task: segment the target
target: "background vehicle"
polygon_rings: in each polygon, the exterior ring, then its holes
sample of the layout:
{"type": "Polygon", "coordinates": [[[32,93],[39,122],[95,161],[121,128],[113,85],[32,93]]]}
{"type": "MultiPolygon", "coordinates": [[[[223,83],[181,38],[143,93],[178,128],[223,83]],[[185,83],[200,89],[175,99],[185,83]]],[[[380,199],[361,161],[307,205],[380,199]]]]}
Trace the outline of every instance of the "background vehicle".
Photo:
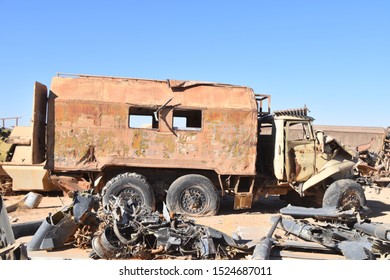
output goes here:
{"type": "Polygon", "coordinates": [[[12,191],[48,191],[61,190],[48,180],[49,172],[44,169],[44,163],[32,163],[32,141],[33,127],[29,126],[19,126],[17,120],[20,118],[16,117],[17,118],[6,118],[8,125],[6,123],[3,118],[3,127],[0,128],[0,194],[7,195],[12,193],[12,191]]]}
{"type": "MultiPolygon", "coordinates": [[[[165,200],[170,210],[196,216],[217,214],[221,196],[230,194],[234,196],[234,209],[250,208],[254,200],[261,196],[280,195],[294,203],[340,207],[360,207],[366,203],[361,186],[350,179],[353,174],[352,169],[358,156],[356,152],[320,131],[314,132],[312,126],[313,119],[307,115],[307,109],[287,110],[270,113],[270,95],[255,94],[250,87],[204,82],[168,80],[164,81],[80,75],[60,75],[53,78],[50,91],[40,83],[35,84],[33,121],[30,146],[31,166],[37,166],[47,174],[50,182],[65,191],[80,191],[92,189],[102,194],[103,207],[108,204],[111,196],[119,196],[134,203],[144,203],[153,208],[165,200]]],[[[16,164],[5,162],[2,167],[7,171],[16,164]]]]}

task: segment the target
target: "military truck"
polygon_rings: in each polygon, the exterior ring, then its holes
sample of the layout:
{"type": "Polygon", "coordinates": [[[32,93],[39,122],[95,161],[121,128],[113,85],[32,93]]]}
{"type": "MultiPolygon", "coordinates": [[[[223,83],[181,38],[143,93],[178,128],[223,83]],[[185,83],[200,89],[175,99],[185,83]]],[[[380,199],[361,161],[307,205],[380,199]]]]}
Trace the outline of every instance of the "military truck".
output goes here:
{"type": "MultiPolygon", "coordinates": [[[[90,190],[101,194],[103,207],[110,203],[110,198],[120,198],[132,203],[143,203],[153,208],[165,201],[169,210],[193,216],[212,215],[217,214],[222,196],[233,195],[235,209],[249,209],[255,200],[262,196],[279,195],[291,203],[311,205],[358,208],[366,204],[363,189],[352,178],[354,165],[358,156],[356,152],[320,131],[314,132],[307,108],[270,112],[270,95],[256,94],[250,87],[198,81],[153,80],[102,76],[59,74],[53,78],[49,92],[43,84],[35,82],[34,105],[31,144],[31,165],[44,165],[50,182],[67,192],[90,190]]],[[[4,170],[13,164],[3,163],[4,170]]]]}

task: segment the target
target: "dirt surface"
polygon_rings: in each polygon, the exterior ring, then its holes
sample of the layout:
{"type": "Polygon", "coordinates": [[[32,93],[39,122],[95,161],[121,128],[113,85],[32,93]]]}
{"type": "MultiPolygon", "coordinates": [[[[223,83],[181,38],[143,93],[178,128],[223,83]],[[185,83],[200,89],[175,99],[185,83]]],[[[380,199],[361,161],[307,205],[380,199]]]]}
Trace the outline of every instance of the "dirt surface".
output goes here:
{"type": "MultiPolygon", "coordinates": [[[[72,201],[72,199],[64,196],[61,192],[48,194],[42,193],[43,197],[37,208],[33,209],[30,209],[24,206],[22,202],[15,212],[13,211],[8,213],[10,219],[12,223],[21,223],[30,221],[34,221],[46,218],[49,213],[55,213],[65,206],[70,204],[72,201]]],[[[14,195],[10,196],[3,196],[3,200],[6,207],[10,206],[20,201],[24,198],[27,193],[23,193],[19,192],[14,195]]]]}
{"type": "MultiPolygon", "coordinates": [[[[279,209],[288,205],[277,197],[270,197],[266,199],[263,198],[256,202],[251,210],[237,211],[233,210],[233,201],[229,198],[222,200],[221,207],[218,215],[211,217],[204,217],[195,219],[196,223],[212,227],[229,235],[240,232],[256,241],[266,235],[272,224],[270,219],[279,213],[279,209]]],[[[63,196],[61,192],[51,194],[43,194],[43,198],[37,209],[26,209],[22,207],[13,212],[9,213],[10,219],[12,223],[20,223],[30,221],[34,221],[46,218],[49,213],[54,213],[58,211],[63,207],[71,203],[72,199],[63,196]]],[[[385,188],[378,194],[372,189],[366,189],[367,206],[372,210],[370,217],[371,221],[386,223],[390,223],[390,188],[385,188]]],[[[6,207],[22,199],[25,193],[12,196],[3,197],[6,207]]],[[[80,256],[87,257],[87,252],[78,252],[73,249],[70,251],[64,251],[62,257],[80,256]]],[[[45,252],[40,252],[40,257],[45,258],[45,252]]]]}

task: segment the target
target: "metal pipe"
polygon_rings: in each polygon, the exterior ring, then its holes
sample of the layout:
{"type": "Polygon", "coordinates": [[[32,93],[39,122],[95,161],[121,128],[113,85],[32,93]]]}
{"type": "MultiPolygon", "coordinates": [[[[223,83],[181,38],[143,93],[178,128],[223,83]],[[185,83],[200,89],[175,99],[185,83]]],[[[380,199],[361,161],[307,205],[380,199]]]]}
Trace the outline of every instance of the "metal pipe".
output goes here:
{"type": "Polygon", "coordinates": [[[270,255],[271,248],[273,243],[272,238],[272,236],[275,230],[281,219],[281,215],[280,215],[275,218],[275,219],[273,224],[266,237],[257,245],[255,247],[252,258],[254,260],[268,260],[270,255]]]}

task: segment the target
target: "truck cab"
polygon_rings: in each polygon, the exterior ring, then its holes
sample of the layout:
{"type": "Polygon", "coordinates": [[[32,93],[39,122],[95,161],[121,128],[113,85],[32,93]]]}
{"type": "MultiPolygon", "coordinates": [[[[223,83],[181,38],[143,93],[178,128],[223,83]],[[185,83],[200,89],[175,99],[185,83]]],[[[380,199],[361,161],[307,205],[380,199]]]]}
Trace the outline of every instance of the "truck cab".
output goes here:
{"type": "MultiPolygon", "coordinates": [[[[308,115],[308,108],[303,108],[279,111],[259,116],[259,133],[257,167],[261,177],[272,178],[264,187],[260,188],[260,194],[263,195],[274,189],[273,193],[279,194],[292,204],[303,204],[313,206],[321,206],[327,189],[333,183],[340,179],[348,179],[354,176],[353,168],[358,158],[358,152],[334,138],[326,135],[320,130],[314,131],[312,124],[314,119],[308,115]]],[[[358,189],[355,182],[351,180],[348,182],[358,189]]],[[[362,193],[359,189],[360,200],[364,200],[362,193]]]]}

